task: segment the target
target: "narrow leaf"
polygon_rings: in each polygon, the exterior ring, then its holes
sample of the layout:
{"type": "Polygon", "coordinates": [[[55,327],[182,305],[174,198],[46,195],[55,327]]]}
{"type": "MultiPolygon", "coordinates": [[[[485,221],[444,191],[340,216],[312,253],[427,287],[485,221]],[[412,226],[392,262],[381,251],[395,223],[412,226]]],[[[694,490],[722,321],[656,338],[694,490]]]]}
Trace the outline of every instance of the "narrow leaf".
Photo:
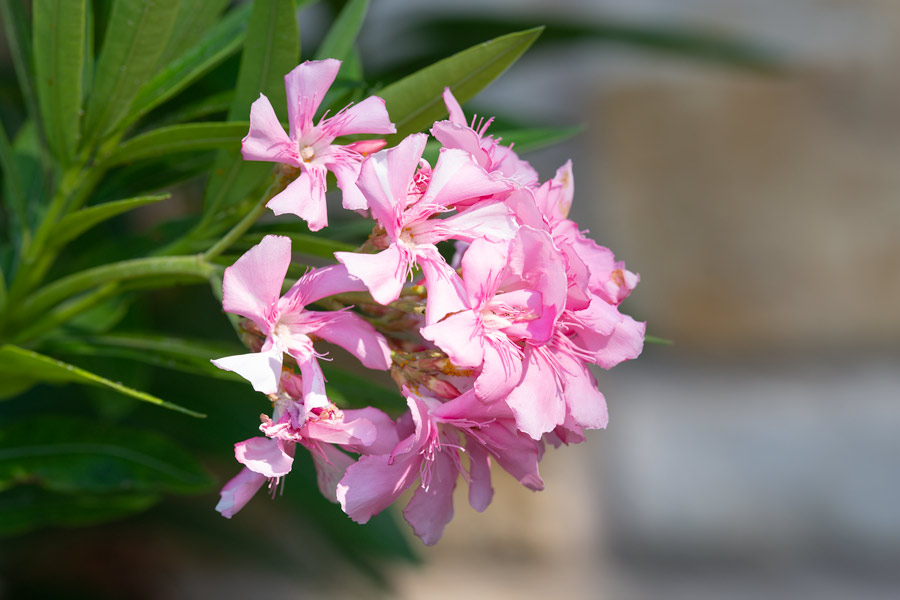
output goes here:
{"type": "Polygon", "coordinates": [[[160,71],[142,87],[135,99],[125,123],[127,125],[135,121],[157,106],[181,91],[238,50],[243,43],[246,31],[250,5],[245,5],[233,11],[209,31],[207,35],[189,50],[160,71]]]}
{"type": "MultiPolygon", "coordinates": [[[[289,237],[292,242],[292,251],[300,254],[325,258],[334,259],[334,252],[344,251],[351,252],[357,249],[354,245],[329,239],[324,237],[286,231],[267,232],[267,235],[271,234],[289,237]]],[[[260,239],[259,234],[252,234],[242,237],[240,241],[247,248],[258,243],[260,239]]]]}
{"type": "Polygon", "coordinates": [[[36,0],[34,4],[33,38],[36,87],[42,121],[51,152],[65,164],[70,162],[79,141],[83,67],[86,32],[86,0],[36,0]]]}
{"type": "Polygon", "coordinates": [[[661,345],[666,346],[670,346],[674,345],[674,341],[668,339],[650,335],[645,335],[644,341],[648,344],[661,345]]]}
{"type": "Polygon", "coordinates": [[[67,493],[194,493],[204,491],[211,486],[212,480],[200,464],[187,452],[160,434],[66,416],[42,416],[8,424],[0,429],[0,489],[8,488],[24,480],[51,491],[67,493]]]}
{"type": "Polygon", "coordinates": [[[23,3],[19,0],[0,0],[0,15],[6,42],[9,48],[13,65],[29,118],[36,124],[40,118],[40,113],[34,85],[32,45],[30,31],[23,3]]]}
{"type": "MultiPolygon", "coordinates": [[[[294,0],[266,0],[254,2],[241,59],[234,100],[228,115],[229,121],[248,119],[251,104],[262,94],[267,96],[282,120],[286,117],[286,104],[283,77],[297,65],[300,52],[300,39],[294,0]]],[[[204,201],[204,208],[207,219],[218,212],[219,208],[242,199],[259,185],[271,169],[271,165],[246,163],[240,159],[239,149],[220,153],[207,186],[204,201]]]]}
{"type": "Polygon", "coordinates": [[[369,0],[349,0],[343,8],[321,43],[315,56],[315,60],[322,60],[328,58],[332,58],[344,61],[351,52],[369,5],[369,0]]]}
{"type": "Polygon", "coordinates": [[[98,137],[115,128],[120,120],[127,112],[138,91],[154,74],[159,57],[171,33],[177,13],[178,0],[133,0],[113,3],[104,41],[97,64],[94,83],[87,105],[84,142],[90,144],[98,137]]]}
{"type": "Polygon", "coordinates": [[[109,388],[130,397],[196,417],[204,417],[204,415],[108,379],[75,366],[18,346],[7,344],[0,346],[0,373],[18,378],[32,378],[37,381],[51,383],[68,383],[72,382],[109,388]]]}
{"type": "Polygon", "coordinates": [[[190,50],[213,25],[218,22],[221,14],[228,4],[228,0],[180,0],[174,26],[164,50],[160,57],[159,64],[168,64],[190,50]]]}
{"type": "Polygon", "coordinates": [[[502,36],[462,51],[408,76],[382,89],[378,95],[384,99],[389,113],[397,128],[397,134],[388,137],[388,145],[393,145],[408,135],[422,130],[448,113],[441,97],[444,87],[450,87],[458,102],[464,103],[498,77],[523,54],[542,32],[542,28],[536,28],[502,36]]]}
{"type": "Polygon", "coordinates": [[[68,215],[55,225],[49,237],[52,244],[58,247],[77,237],[89,229],[100,223],[130,210],[169,198],[171,194],[159,194],[161,195],[144,196],[106,203],[82,209],[68,215]]]}
{"type": "Polygon", "coordinates": [[[196,256],[176,256],[174,257],[156,257],[133,259],[100,266],[82,271],[59,279],[41,288],[24,301],[18,314],[21,321],[27,322],[30,317],[41,313],[67,298],[103,284],[111,282],[165,276],[182,275],[207,280],[215,268],[196,256]]]}
{"type": "Polygon", "coordinates": [[[21,227],[27,227],[25,191],[13,150],[2,124],[0,124],[0,168],[2,168],[3,178],[9,195],[3,194],[5,201],[3,202],[12,212],[21,227]]]}
{"type": "Polygon", "coordinates": [[[123,144],[103,162],[105,167],[157,157],[165,157],[175,153],[222,149],[239,149],[241,140],[249,130],[249,122],[206,122],[170,126],[154,130],[131,139],[123,144]]]}

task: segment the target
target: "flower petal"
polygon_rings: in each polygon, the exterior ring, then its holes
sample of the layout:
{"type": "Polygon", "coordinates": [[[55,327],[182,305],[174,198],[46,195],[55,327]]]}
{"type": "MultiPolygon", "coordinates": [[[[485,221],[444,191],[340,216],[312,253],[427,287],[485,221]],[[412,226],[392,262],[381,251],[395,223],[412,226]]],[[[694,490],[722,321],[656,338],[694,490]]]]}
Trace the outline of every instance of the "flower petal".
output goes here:
{"type": "Polygon", "coordinates": [[[261,437],[255,437],[235,444],[235,456],[237,460],[249,469],[268,478],[284,476],[291,471],[293,460],[292,453],[286,451],[285,443],[280,440],[261,437]]]}
{"type": "Polygon", "coordinates": [[[214,509],[227,518],[230,518],[244,507],[266,481],[266,477],[245,467],[234,477],[225,484],[220,493],[220,500],[214,509]]]}
{"type": "Polygon", "coordinates": [[[349,273],[363,281],[373,298],[381,304],[387,304],[398,299],[406,278],[406,265],[396,245],[391,245],[385,250],[376,254],[364,254],[348,252],[335,252],[334,256],[341,263],[345,265],[349,273]]]}
{"type": "Polygon", "coordinates": [[[211,361],[214,365],[221,369],[234,372],[249,381],[252,385],[255,391],[266,394],[273,394],[277,392],[281,372],[283,355],[281,350],[273,345],[269,351],[238,355],[216,359],[211,361]]]}
{"type": "Polygon", "coordinates": [[[277,215],[291,213],[305,220],[311,231],[317,231],[328,225],[327,223],[325,171],[314,167],[310,167],[303,170],[299,177],[292,182],[282,191],[271,199],[266,206],[277,215]]]}
{"type": "Polygon", "coordinates": [[[367,200],[374,217],[390,232],[396,225],[397,213],[395,207],[405,205],[407,191],[425,148],[428,136],[424,134],[412,134],[404,139],[395,147],[375,153],[363,161],[357,185],[367,200]]]}
{"type": "Polygon", "coordinates": [[[477,511],[482,512],[488,507],[492,500],[494,491],[491,484],[491,471],[490,456],[483,446],[471,437],[467,437],[466,448],[469,458],[469,492],[468,497],[471,507],[477,511]]]}
{"type": "Polygon", "coordinates": [[[266,335],[271,325],[269,312],[275,305],[281,295],[281,289],[291,258],[291,243],[289,238],[282,236],[266,235],[260,243],[250,249],[232,265],[225,269],[223,280],[223,309],[227,312],[243,316],[253,320],[266,335]]]}
{"type": "Polygon", "coordinates": [[[431,466],[429,484],[427,488],[423,485],[418,488],[407,506],[403,512],[404,517],[425,545],[433,545],[439,540],[447,523],[453,518],[453,500],[452,496],[458,476],[458,472],[455,464],[451,457],[445,452],[438,452],[431,466]]]}
{"type": "Polygon", "coordinates": [[[249,161],[266,161],[284,163],[296,166],[300,164],[296,149],[296,145],[284,131],[268,99],[261,93],[259,98],[251,104],[250,117],[250,128],[248,134],[243,138],[241,151],[243,159],[249,161]]]}
{"type": "Polygon", "coordinates": [[[312,126],[314,116],[328,90],[334,81],[342,63],[334,58],[318,61],[305,61],[284,76],[290,127],[290,137],[295,140],[300,138],[305,131],[312,126]]]}
{"type": "Polygon", "coordinates": [[[376,96],[370,96],[362,101],[347,108],[332,118],[325,121],[322,125],[333,137],[358,134],[391,134],[396,133],[396,127],[391,121],[385,106],[384,100],[376,96]]]}
{"type": "Polygon", "coordinates": [[[386,370],[391,367],[390,349],[385,338],[375,330],[373,326],[354,313],[343,311],[322,314],[328,318],[323,318],[321,326],[311,332],[327,341],[340,346],[358,358],[365,367],[372,369],[386,370]]]}

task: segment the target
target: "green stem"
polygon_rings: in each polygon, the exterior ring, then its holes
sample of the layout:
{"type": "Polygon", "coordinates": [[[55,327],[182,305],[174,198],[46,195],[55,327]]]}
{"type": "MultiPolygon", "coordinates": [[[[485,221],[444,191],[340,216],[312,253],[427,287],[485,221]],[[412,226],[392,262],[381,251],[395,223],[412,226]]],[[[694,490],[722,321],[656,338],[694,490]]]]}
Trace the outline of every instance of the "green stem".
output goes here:
{"type": "Polygon", "coordinates": [[[254,224],[265,211],[266,204],[281,188],[275,181],[267,188],[262,197],[255,205],[252,210],[245,215],[240,221],[217,242],[205,252],[202,256],[204,260],[208,261],[214,258],[226,250],[233,244],[254,224]]]}

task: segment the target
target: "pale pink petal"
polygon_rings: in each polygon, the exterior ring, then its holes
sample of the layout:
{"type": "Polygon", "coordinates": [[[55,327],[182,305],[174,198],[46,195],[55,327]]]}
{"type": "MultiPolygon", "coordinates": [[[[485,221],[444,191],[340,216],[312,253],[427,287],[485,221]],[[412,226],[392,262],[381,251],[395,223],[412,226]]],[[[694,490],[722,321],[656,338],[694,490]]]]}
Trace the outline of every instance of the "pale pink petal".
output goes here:
{"type": "Polygon", "coordinates": [[[427,326],[420,329],[421,336],[433,342],[446,353],[454,365],[462,367],[480,367],[484,359],[483,338],[484,334],[480,320],[472,310],[465,310],[448,316],[439,322],[427,326]]]}
{"type": "Polygon", "coordinates": [[[414,533],[422,540],[425,545],[433,545],[439,540],[447,523],[452,519],[453,513],[452,495],[456,484],[458,473],[456,466],[451,457],[442,451],[436,455],[431,465],[429,484],[427,488],[423,485],[418,488],[402,514],[413,529],[414,533]]]}
{"type": "Polygon", "coordinates": [[[305,129],[311,126],[315,114],[328,90],[334,81],[340,68],[341,62],[333,58],[319,61],[306,61],[295,68],[284,77],[290,126],[290,137],[296,140],[301,136],[305,129]]]}
{"type": "Polygon", "coordinates": [[[284,163],[299,167],[299,159],[296,149],[296,145],[284,131],[269,101],[264,95],[260,94],[259,98],[251,104],[250,117],[250,127],[248,135],[242,141],[242,156],[244,160],[253,161],[264,161],[284,163]]]}
{"type": "Polygon", "coordinates": [[[355,460],[330,444],[321,444],[318,449],[322,452],[311,452],[317,475],[317,483],[320,491],[330,502],[337,503],[336,489],[339,482],[345,474],[348,467],[356,462],[355,460]]]}
{"type": "Polygon", "coordinates": [[[291,353],[296,358],[301,371],[302,379],[303,402],[305,410],[310,410],[314,408],[326,407],[331,404],[326,395],[325,386],[325,378],[317,359],[314,357],[306,357],[300,354],[291,353]]]}
{"type": "Polygon", "coordinates": [[[523,358],[517,346],[508,340],[494,339],[488,338],[484,346],[484,359],[481,372],[474,384],[474,389],[478,397],[484,402],[493,402],[506,397],[521,381],[523,369],[523,358]]]}
{"type": "Polygon", "coordinates": [[[466,120],[463,112],[458,102],[453,95],[449,87],[445,87],[442,97],[448,110],[451,121],[457,124],[466,125],[466,120]]]}
{"type": "Polygon", "coordinates": [[[427,290],[426,317],[426,324],[433,324],[448,314],[464,310],[468,308],[462,282],[457,274],[443,259],[438,253],[434,251],[435,257],[420,257],[418,263],[425,278],[427,290]]]}
{"type": "Polygon", "coordinates": [[[385,106],[384,100],[376,96],[370,96],[364,100],[351,106],[334,117],[325,121],[322,126],[334,137],[358,134],[391,134],[396,133],[396,128],[391,121],[385,106]]]}
{"type": "Polygon", "coordinates": [[[537,350],[531,348],[526,353],[525,367],[522,380],[509,394],[506,401],[515,414],[518,429],[537,440],[545,433],[551,431],[565,419],[565,401],[557,381],[553,367],[537,350]]]}
{"type": "Polygon", "coordinates": [[[441,121],[435,123],[431,130],[432,135],[441,143],[444,148],[454,148],[462,150],[472,155],[478,165],[485,169],[489,168],[491,164],[490,156],[481,146],[481,138],[475,131],[465,125],[450,121],[441,121]]]}
{"type": "Polygon", "coordinates": [[[411,452],[399,456],[379,455],[362,456],[357,462],[347,468],[346,473],[337,486],[336,495],[342,509],[350,518],[359,523],[366,523],[371,517],[385,509],[391,504],[418,478],[423,459],[421,455],[411,452]]]}
{"type": "Polygon", "coordinates": [[[517,430],[515,424],[509,420],[493,422],[479,431],[479,437],[497,462],[499,466],[505,470],[524,486],[535,491],[543,489],[544,484],[538,470],[541,451],[541,441],[530,438],[522,432],[517,430]]]}
{"type": "Polygon", "coordinates": [[[283,476],[290,472],[293,462],[292,452],[288,453],[284,444],[281,440],[259,437],[255,437],[235,444],[235,456],[237,460],[249,469],[268,478],[283,476]]]}
{"type": "Polygon", "coordinates": [[[293,181],[282,191],[271,199],[266,206],[277,215],[289,213],[298,216],[306,221],[311,231],[318,231],[327,225],[325,172],[315,167],[310,167],[304,169],[298,178],[293,181]]]}
{"type": "Polygon", "coordinates": [[[455,149],[442,149],[423,200],[425,202],[432,202],[442,206],[451,206],[464,201],[508,191],[512,188],[504,181],[491,177],[482,167],[478,165],[469,153],[463,150],[455,149]]]}
{"type": "Polygon", "coordinates": [[[348,292],[358,292],[368,290],[362,280],[349,274],[344,264],[337,264],[314,269],[304,274],[288,291],[284,296],[285,300],[289,302],[292,307],[302,307],[332,295],[348,292]]]}
{"type": "Polygon", "coordinates": [[[514,151],[512,147],[503,146],[498,144],[492,148],[491,152],[492,172],[498,172],[506,178],[515,182],[521,186],[525,186],[530,188],[536,186],[539,181],[539,176],[537,172],[527,161],[520,158],[514,151]]]}
{"type": "Polygon", "coordinates": [[[365,420],[372,424],[375,430],[375,439],[365,445],[348,444],[347,449],[362,454],[389,454],[399,442],[397,427],[396,423],[384,412],[372,407],[367,407],[360,409],[351,409],[343,411],[345,421],[365,420]]]}
{"type": "Polygon", "coordinates": [[[396,206],[405,206],[407,191],[425,148],[428,136],[424,134],[412,134],[400,142],[396,147],[381,151],[372,155],[363,161],[359,177],[356,184],[367,200],[374,217],[389,231],[396,226],[396,206]]]}
{"type": "Polygon", "coordinates": [[[366,419],[362,418],[348,419],[345,414],[344,420],[328,421],[319,421],[311,420],[306,423],[307,430],[305,437],[330,444],[336,444],[344,446],[368,446],[374,442],[377,432],[375,425],[366,419]]]}
{"type": "Polygon", "coordinates": [[[385,370],[391,367],[390,349],[384,337],[375,330],[373,326],[354,313],[343,311],[322,314],[328,318],[323,318],[322,324],[311,332],[327,341],[340,346],[358,358],[366,368],[385,370]]]}
{"type": "Polygon", "coordinates": [[[338,261],[346,266],[349,273],[363,281],[373,298],[381,304],[388,304],[398,298],[406,278],[407,266],[399,250],[394,244],[378,254],[366,254],[347,252],[335,252],[334,256],[338,261]]]}
{"type": "Polygon", "coordinates": [[[463,255],[461,263],[465,288],[474,308],[481,308],[496,294],[501,282],[508,263],[508,242],[490,242],[484,239],[476,239],[471,244],[468,251],[463,255]]]}
{"type": "Polygon", "coordinates": [[[484,511],[491,503],[494,491],[491,484],[491,471],[490,457],[487,451],[471,437],[467,437],[466,450],[469,457],[469,492],[468,496],[469,502],[473,509],[480,512],[484,511]]]}
{"type": "Polygon", "coordinates": [[[385,139],[373,139],[369,140],[362,140],[342,146],[346,149],[351,150],[359,154],[364,158],[383,149],[387,143],[385,139]]]}
{"type": "Polygon", "coordinates": [[[234,477],[225,484],[220,493],[220,500],[214,509],[227,518],[230,518],[244,507],[266,481],[266,477],[245,467],[234,477]]]}
{"type": "Polygon", "coordinates": [[[273,394],[277,392],[282,366],[283,353],[280,349],[274,346],[268,351],[238,355],[216,359],[211,361],[214,365],[221,369],[234,372],[249,381],[255,391],[265,394],[273,394]]]}
{"type": "Polygon", "coordinates": [[[330,169],[335,175],[338,187],[342,190],[342,205],[345,209],[352,210],[364,210],[368,208],[368,203],[365,197],[356,185],[360,170],[360,163],[354,162],[341,161],[330,165],[330,169]]]}
{"type": "Polygon", "coordinates": [[[498,202],[480,204],[446,219],[441,219],[428,222],[432,229],[435,241],[447,239],[451,237],[471,242],[479,238],[486,238],[491,241],[509,240],[515,236],[518,225],[506,206],[498,202]]]}
{"type": "Polygon", "coordinates": [[[275,306],[281,294],[281,289],[291,258],[291,243],[289,238],[282,236],[266,235],[260,243],[250,249],[232,265],[225,269],[223,280],[223,309],[227,312],[244,316],[254,321],[264,333],[269,333],[270,324],[270,312],[275,306]]]}
{"type": "Polygon", "coordinates": [[[608,413],[607,406],[604,396],[597,388],[595,379],[585,365],[570,357],[566,357],[561,360],[571,364],[563,364],[563,368],[569,373],[565,388],[565,395],[568,407],[572,418],[578,426],[592,429],[605,428],[608,423],[608,413]]]}
{"type": "Polygon", "coordinates": [[[594,355],[594,363],[605,369],[609,369],[622,362],[636,358],[642,353],[646,323],[636,321],[629,316],[623,315],[621,320],[616,326],[612,334],[600,340],[594,340],[589,349],[594,355]]]}

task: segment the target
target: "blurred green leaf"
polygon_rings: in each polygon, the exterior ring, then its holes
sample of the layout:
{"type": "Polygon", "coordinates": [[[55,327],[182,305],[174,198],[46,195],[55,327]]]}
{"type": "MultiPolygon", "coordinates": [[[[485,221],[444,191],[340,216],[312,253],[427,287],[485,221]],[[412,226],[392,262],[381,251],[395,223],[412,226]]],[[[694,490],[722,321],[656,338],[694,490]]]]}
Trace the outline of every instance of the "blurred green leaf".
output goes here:
{"type": "MultiPolygon", "coordinates": [[[[297,65],[300,52],[300,39],[294,0],[262,0],[254,3],[243,50],[234,99],[228,115],[229,120],[248,119],[250,106],[262,93],[268,97],[278,115],[283,119],[286,115],[286,104],[283,77],[297,65]]],[[[271,170],[271,164],[246,163],[240,158],[239,148],[220,153],[207,185],[204,201],[205,218],[214,219],[221,207],[242,199],[255,189],[271,170]]]]}
{"type": "Polygon", "coordinates": [[[107,167],[157,157],[166,157],[172,154],[217,149],[240,148],[241,139],[246,136],[249,129],[249,122],[206,122],[175,125],[154,130],[130,139],[124,143],[102,163],[107,167]]]}
{"type": "Polygon", "coordinates": [[[26,207],[25,203],[26,199],[24,187],[21,179],[18,165],[11,145],[2,124],[0,124],[0,168],[2,168],[3,178],[8,194],[3,194],[3,204],[11,210],[16,219],[22,227],[27,227],[26,207]]]}
{"type": "Polygon", "coordinates": [[[158,60],[171,34],[177,13],[178,0],[131,0],[112,3],[112,10],[95,72],[94,85],[89,97],[85,116],[83,144],[90,144],[114,128],[127,113],[132,102],[142,86],[151,78],[156,71],[158,60]]]}
{"type": "Polygon", "coordinates": [[[246,349],[239,345],[215,344],[205,340],[196,340],[139,333],[116,333],[103,336],[67,337],[56,338],[47,342],[52,350],[64,354],[130,359],[162,367],[222,379],[236,381],[244,380],[234,373],[222,370],[214,366],[210,360],[236,354],[247,353],[246,349]]]}
{"type": "Polygon", "coordinates": [[[55,493],[33,485],[15,487],[0,493],[0,536],[11,536],[42,527],[53,526],[63,526],[67,527],[92,525],[116,519],[145,510],[157,502],[159,498],[156,494],[71,494],[55,493]]]}
{"type": "MultiPolygon", "coordinates": [[[[220,15],[228,4],[228,0],[180,0],[174,25],[164,50],[159,60],[159,64],[164,65],[168,64],[193,48],[209,29],[220,20],[220,15]]],[[[241,6],[236,10],[242,10],[241,6]]]]}
{"type": "Polygon", "coordinates": [[[39,314],[63,300],[78,293],[105,283],[159,276],[181,275],[207,280],[214,267],[205,262],[199,256],[174,256],[141,258],[113,263],[78,272],[50,283],[37,291],[23,302],[19,315],[24,320],[33,315],[39,314]]]}
{"type": "Polygon", "coordinates": [[[86,28],[86,0],[36,0],[33,5],[34,15],[33,29],[35,77],[42,122],[51,151],[64,164],[70,163],[79,141],[81,117],[82,83],[86,28]]]}
{"type": "Polygon", "coordinates": [[[163,200],[168,199],[171,194],[161,194],[159,195],[144,196],[105,203],[81,209],[66,216],[55,225],[49,236],[52,244],[56,246],[60,246],[77,237],[89,229],[111,218],[133,209],[163,200]]]}
{"type": "Polygon", "coordinates": [[[34,417],[0,426],[0,490],[24,483],[36,484],[53,492],[98,494],[113,493],[197,493],[209,489],[213,483],[211,476],[191,455],[167,438],[157,433],[127,428],[120,425],[60,415],[34,417]]]}
{"type": "Polygon", "coordinates": [[[645,335],[644,339],[645,343],[650,344],[668,346],[673,346],[675,341],[668,339],[650,335],[645,335]]]}
{"type": "Polygon", "coordinates": [[[203,415],[151,395],[110,380],[75,366],[18,346],[6,344],[0,347],[0,373],[4,377],[12,377],[18,379],[32,378],[40,382],[55,383],[76,383],[108,387],[125,395],[153,404],[197,417],[202,417],[203,415]]]}
{"type": "Polygon", "coordinates": [[[357,36],[364,20],[369,4],[368,0],[349,0],[344,6],[320,45],[315,56],[315,60],[320,60],[331,58],[344,61],[351,52],[357,36]]]}
{"type": "Polygon", "coordinates": [[[191,84],[240,48],[244,40],[250,7],[246,5],[234,10],[212,28],[205,37],[159,72],[141,88],[126,118],[126,124],[132,123],[191,84]]]}
{"type": "MultiPolygon", "coordinates": [[[[329,239],[324,237],[287,231],[266,231],[266,235],[278,235],[290,238],[292,243],[292,252],[306,255],[334,259],[333,253],[340,251],[352,252],[356,249],[354,245],[329,239]]],[[[252,233],[242,237],[239,243],[248,248],[260,242],[260,233],[252,233]]]]}
{"type": "Polygon", "coordinates": [[[19,0],[0,0],[0,21],[10,53],[18,82],[25,104],[26,110],[31,121],[37,123],[41,117],[34,85],[32,44],[29,26],[23,3],[19,0]]]}
{"type": "Polygon", "coordinates": [[[453,55],[402,79],[377,92],[378,96],[384,99],[390,116],[397,126],[397,134],[388,137],[388,145],[396,144],[407,135],[420,131],[448,113],[441,96],[445,87],[450,87],[457,100],[463,104],[499,76],[522,55],[540,35],[543,28],[534,28],[493,39],[453,55]]]}
{"type": "Polygon", "coordinates": [[[220,114],[224,117],[232,104],[234,95],[233,90],[227,90],[222,92],[201,98],[195,101],[191,101],[162,115],[158,122],[154,122],[153,126],[162,126],[192,121],[220,114]]]}

